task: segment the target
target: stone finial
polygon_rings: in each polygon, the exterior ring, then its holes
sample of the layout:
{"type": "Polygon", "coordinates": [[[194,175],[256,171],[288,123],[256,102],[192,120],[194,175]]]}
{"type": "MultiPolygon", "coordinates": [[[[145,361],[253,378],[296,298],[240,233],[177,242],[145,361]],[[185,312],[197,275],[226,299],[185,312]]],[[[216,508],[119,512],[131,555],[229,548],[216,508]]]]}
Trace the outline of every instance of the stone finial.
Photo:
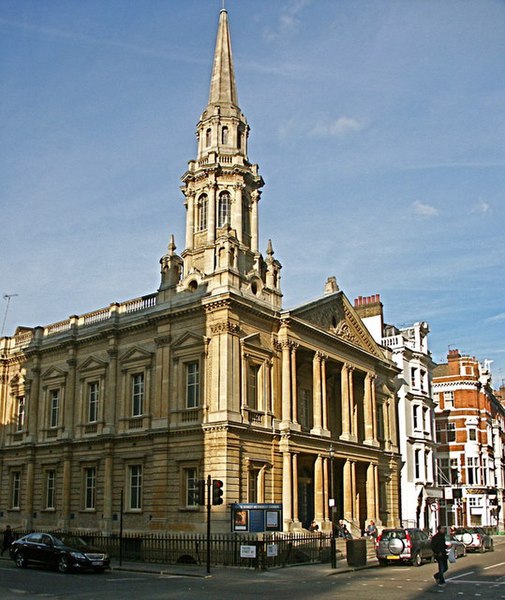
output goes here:
{"type": "Polygon", "coordinates": [[[325,294],[329,294],[334,293],[340,291],[335,276],[329,276],[326,282],[324,290],[325,294]]]}

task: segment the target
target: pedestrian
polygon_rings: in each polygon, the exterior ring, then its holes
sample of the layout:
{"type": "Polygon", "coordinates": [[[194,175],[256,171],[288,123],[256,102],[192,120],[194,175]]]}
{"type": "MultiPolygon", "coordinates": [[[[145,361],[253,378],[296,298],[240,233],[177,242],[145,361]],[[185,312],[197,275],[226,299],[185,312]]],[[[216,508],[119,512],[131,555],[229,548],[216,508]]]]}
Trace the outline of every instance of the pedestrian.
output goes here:
{"type": "Polygon", "coordinates": [[[12,531],[10,525],[7,525],[3,535],[3,541],[2,545],[1,554],[3,557],[4,552],[9,548],[13,540],[13,536],[12,531]]]}
{"type": "Polygon", "coordinates": [[[368,526],[367,526],[364,534],[366,537],[370,537],[375,540],[376,539],[378,535],[378,531],[374,521],[370,519],[368,526]]]}
{"type": "Polygon", "coordinates": [[[319,531],[319,527],[315,520],[313,520],[310,525],[309,527],[309,531],[314,532],[315,532],[319,531]]]}
{"type": "Polygon", "coordinates": [[[439,586],[444,586],[446,582],[445,581],[444,574],[448,569],[448,560],[446,544],[446,527],[440,524],[437,529],[437,533],[432,537],[431,546],[433,553],[438,565],[438,571],[433,577],[439,586]]]}

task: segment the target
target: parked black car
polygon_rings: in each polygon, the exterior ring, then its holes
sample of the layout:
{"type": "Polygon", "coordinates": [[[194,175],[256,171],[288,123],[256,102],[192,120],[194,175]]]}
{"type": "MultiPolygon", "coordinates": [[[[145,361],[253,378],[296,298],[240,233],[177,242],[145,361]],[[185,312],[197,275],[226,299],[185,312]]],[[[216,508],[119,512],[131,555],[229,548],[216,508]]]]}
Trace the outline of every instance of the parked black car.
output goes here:
{"type": "Polygon", "coordinates": [[[9,554],[19,568],[23,568],[30,564],[51,566],[64,573],[72,570],[79,571],[90,571],[101,572],[110,567],[110,560],[107,554],[99,549],[91,547],[79,537],[75,536],[63,535],[59,537],[48,533],[31,533],[13,542],[9,549],[9,554]]]}
{"type": "Polygon", "coordinates": [[[376,541],[376,555],[380,565],[384,566],[391,562],[406,562],[419,567],[424,561],[430,562],[434,559],[429,536],[425,532],[420,529],[414,528],[396,528],[394,529],[384,529],[376,541]]]}

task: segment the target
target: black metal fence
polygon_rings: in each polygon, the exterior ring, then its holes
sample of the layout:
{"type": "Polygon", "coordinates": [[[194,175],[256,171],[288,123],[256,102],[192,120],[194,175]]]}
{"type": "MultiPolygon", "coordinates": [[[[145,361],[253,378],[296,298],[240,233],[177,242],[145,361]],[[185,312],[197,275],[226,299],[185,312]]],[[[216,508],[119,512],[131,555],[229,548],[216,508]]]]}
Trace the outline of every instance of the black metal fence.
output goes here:
{"type": "MultiPolygon", "coordinates": [[[[210,539],[210,549],[211,565],[267,568],[314,562],[330,562],[331,534],[318,533],[290,534],[277,533],[259,534],[213,534],[210,539]]],[[[107,534],[95,531],[73,531],[69,532],[53,531],[55,535],[66,533],[79,536],[91,545],[96,546],[106,551],[115,560],[170,564],[191,564],[202,565],[206,563],[207,553],[207,537],[203,534],[178,534],[163,532],[145,534],[131,533],[123,533],[122,537],[116,534],[107,534]]],[[[26,533],[18,530],[15,537],[20,537],[26,533]]]]}

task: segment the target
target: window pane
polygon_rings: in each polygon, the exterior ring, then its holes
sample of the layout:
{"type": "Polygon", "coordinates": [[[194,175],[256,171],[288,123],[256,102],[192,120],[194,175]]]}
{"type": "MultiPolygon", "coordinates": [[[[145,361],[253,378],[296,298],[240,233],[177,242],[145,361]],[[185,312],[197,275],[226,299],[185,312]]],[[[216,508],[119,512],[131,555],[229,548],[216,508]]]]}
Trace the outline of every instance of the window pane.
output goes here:
{"type": "Polygon", "coordinates": [[[55,508],[55,470],[48,470],[46,476],[46,508],[50,509],[55,508]]]}
{"type": "Polygon", "coordinates": [[[186,408],[195,408],[199,406],[199,363],[197,362],[186,363],[186,408]]]}
{"type": "Polygon", "coordinates": [[[186,491],[186,506],[192,506],[197,505],[198,484],[197,471],[195,468],[189,468],[185,469],[186,491]]]}
{"type": "Polygon", "coordinates": [[[140,373],[132,376],[132,416],[139,416],[143,414],[144,388],[144,373],[140,373]]]}
{"type": "Polygon", "coordinates": [[[88,422],[92,423],[97,421],[98,417],[99,386],[99,382],[92,382],[88,384],[88,422]]]}
{"type": "Polygon", "coordinates": [[[95,509],[96,487],[96,467],[85,468],[85,509],[95,509]]]}
{"type": "Polygon", "coordinates": [[[16,431],[22,431],[24,427],[25,417],[25,397],[18,397],[17,409],[16,424],[16,431]]]}
{"type": "Polygon", "coordinates": [[[59,409],[59,390],[50,390],[50,427],[58,427],[59,409]]]}
{"type": "Polygon", "coordinates": [[[130,509],[141,509],[142,485],[142,465],[132,465],[130,468],[130,509]]]}
{"type": "Polygon", "coordinates": [[[14,472],[12,475],[12,485],[11,508],[20,508],[20,495],[21,473],[19,472],[14,472]]]}
{"type": "Polygon", "coordinates": [[[226,224],[230,224],[231,198],[229,192],[224,192],[219,195],[218,210],[218,227],[222,227],[226,224]]]}

